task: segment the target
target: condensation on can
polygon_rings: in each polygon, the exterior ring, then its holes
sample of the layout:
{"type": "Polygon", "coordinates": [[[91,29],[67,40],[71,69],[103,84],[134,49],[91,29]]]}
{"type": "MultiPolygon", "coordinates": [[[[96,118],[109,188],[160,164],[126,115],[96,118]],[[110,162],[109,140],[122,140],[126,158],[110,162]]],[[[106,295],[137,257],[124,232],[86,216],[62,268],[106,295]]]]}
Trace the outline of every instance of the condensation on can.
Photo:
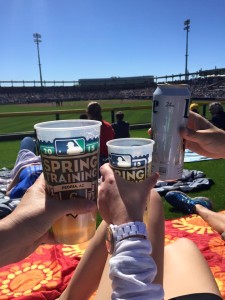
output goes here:
{"type": "Polygon", "coordinates": [[[159,172],[160,176],[160,180],[171,180],[178,179],[182,177],[184,157],[184,144],[179,132],[180,127],[185,127],[187,124],[189,114],[190,92],[188,85],[179,85],[163,84],[158,86],[153,95],[152,120],[152,138],[155,142],[152,160],[152,172],[159,172]]]}

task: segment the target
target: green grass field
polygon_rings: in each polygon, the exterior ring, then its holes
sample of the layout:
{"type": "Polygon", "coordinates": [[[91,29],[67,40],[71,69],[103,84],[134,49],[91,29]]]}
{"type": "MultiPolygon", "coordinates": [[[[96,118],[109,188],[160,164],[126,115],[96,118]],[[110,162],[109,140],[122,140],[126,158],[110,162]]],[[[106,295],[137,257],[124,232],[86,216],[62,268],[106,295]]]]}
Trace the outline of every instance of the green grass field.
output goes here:
{"type": "MultiPolygon", "coordinates": [[[[190,196],[205,196],[211,198],[214,204],[214,209],[217,211],[225,209],[225,199],[224,195],[225,187],[225,180],[223,175],[225,168],[225,160],[213,160],[208,161],[189,163],[185,163],[184,167],[191,170],[198,170],[203,171],[206,175],[206,177],[213,179],[214,184],[210,189],[193,193],[189,193],[190,196]]],[[[54,116],[41,116],[39,117],[32,117],[0,118],[0,133],[7,133],[33,130],[34,123],[45,121],[54,120],[54,116]]],[[[67,103],[61,108],[56,107],[52,105],[36,105],[38,106],[30,105],[19,105],[1,106],[1,113],[6,112],[40,111],[52,110],[59,109],[85,109],[87,105],[88,101],[83,101],[81,102],[67,103]]],[[[5,167],[12,168],[14,164],[19,148],[20,141],[12,141],[8,142],[0,142],[0,167],[5,167]]],[[[124,110],[126,120],[130,122],[130,124],[145,123],[151,122],[151,111],[146,109],[144,110],[124,110]]],[[[103,108],[108,107],[112,108],[117,106],[121,111],[124,107],[139,106],[145,106],[149,104],[150,108],[150,100],[140,101],[142,100],[134,101],[110,100],[112,101],[102,101],[100,102],[103,108]]],[[[182,213],[174,212],[168,204],[164,200],[165,214],[166,218],[169,219],[178,217],[182,215],[182,213]]],[[[148,137],[147,131],[145,128],[140,130],[131,130],[131,137],[148,137]]],[[[79,118],[79,114],[75,115],[62,115],[64,119],[71,118],[79,118]]],[[[103,114],[103,118],[111,122],[111,116],[109,112],[103,114]]]]}
{"type": "MultiPolygon", "coordinates": [[[[144,123],[149,123],[151,120],[150,100],[109,100],[107,101],[103,100],[99,101],[103,109],[104,108],[117,108],[124,111],[126,120],[131,124],[144,123]],[[125,110],[124,107],[135,107],[148,106],[149,104],[149,109],[139,110],[138,111],[132,110],[125,110]]],[[[0,117],[0,134],[16,132],[29,131],[33,130],[34,124],[41,122],[54,120],[56,115],[52,115],[47,115],[41,116],[11,117],[0,117]]],[[[44,111],[63,110],[81,109],[86,110],[87,105],[90,101],[78,101],[74,102],[65,102],[62,107],[57,107],[53,104],[39,105],[1,105],[1,113],[14,112],[44,111]]],[[[79,119],[80,113],[73,114],[64,114],[60,115],[60,119],[79,119]]],[[[103,118],[111,123],[111,113],[112,112],[108,111],[103,113],[103,118]]]]}

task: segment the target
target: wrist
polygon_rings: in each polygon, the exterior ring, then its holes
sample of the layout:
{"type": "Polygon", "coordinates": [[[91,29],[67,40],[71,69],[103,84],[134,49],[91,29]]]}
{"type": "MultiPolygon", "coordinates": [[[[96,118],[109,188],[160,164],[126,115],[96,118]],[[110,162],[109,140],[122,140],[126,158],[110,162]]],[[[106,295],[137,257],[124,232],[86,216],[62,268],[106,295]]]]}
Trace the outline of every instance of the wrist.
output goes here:
{"type": "Polygon", "coordinates": [[[147,234],[146,225],[142,222],[137,221],[135,222],[129,222],[124,224],[118,225],[109,225],[106,230],[106,248],[111,255],[114,251],[116,244],[121,241],[127,239],[136,237],[137,238],[147,239],[147,234]]]}
{"type": "Polygon", "coordinates": [[[118,220],[112,220],[112,223],[111,224],[116,226],[120,226],[125,224],[137,222],[143,223],[143,217],[137,218],[139,217],[134,217],[136,218],[120,218],[119,222],[118,220]],[[134,220],[136,221],[133,221],[134,220]]]}
{"type": "Polygon", "coordinates": [[[129,213],[127,212],[125,208],[124,209],[120,209],[118,213],[111,216],[110,220],[110,224],[116,225],[120,226],[119,225],[125,224],[131,222],[143,222],[143,214],[145,213],[140,213],[141,209],[137,209],[129,211],[129,213]]]}

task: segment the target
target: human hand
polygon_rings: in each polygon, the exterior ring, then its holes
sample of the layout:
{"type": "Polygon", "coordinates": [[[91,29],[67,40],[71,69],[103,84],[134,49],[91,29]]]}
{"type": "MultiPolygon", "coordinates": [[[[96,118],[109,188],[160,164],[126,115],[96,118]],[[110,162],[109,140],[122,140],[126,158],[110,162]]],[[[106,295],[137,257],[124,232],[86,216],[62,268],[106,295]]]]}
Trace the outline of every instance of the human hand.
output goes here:
{"type": "MultiPolygon", "coordinates": [[[[95,203],[89,200],[78,198],[75,200],[67,199],[69,200],[60,200],[56,197],[51,197],[46,194],[46,188],[43,174],[41,174],[34,184],[34,185],[29,188],[23,197],[20,203],[12,213],[0,221],[0,239],[4,238],[4,230],[6,227],[8,231],[5,231],[8,236],[5,243],[0,248],[0,252],[8,247],[9,251],[6,255],[5,261],[9,260],[9,262],[17,261],[27,256],[35,250],[41,243],[55,243],[54,237],[49,230],[52,224],[58,219],[68,213],[80,214],[92,211],[96,209],[95,203]]],[[[1,265],[2,256],[0,260],[1,265]]]]}
{"type": "Polygon", "coordinates": [[[146,201],[150,191],[155,185],[159,176],[157,173],[153,175],[144,181],[136,183],[127,181],[122,178],[114,173],[109,164],[104,164],[100,169],[102,176],[101,183],[99,188],[98,201],[98,205],[99,211],[103,219],[109,224],[120,225],[128,222],[137,221],[143,221],[143,215],[146,205],[146,201]]]}
{"type": "Polygon", "coordinates": [[[189,115],[188,124],[187,128],[181,128],[181,135],[185,140],[185,147],[189,149],[194,152],[197,152],[198,154],[213,158],[225,158],[225,132],[222,130],[216,127],[203,117],[196,113],[190,111],[189,115]]]}

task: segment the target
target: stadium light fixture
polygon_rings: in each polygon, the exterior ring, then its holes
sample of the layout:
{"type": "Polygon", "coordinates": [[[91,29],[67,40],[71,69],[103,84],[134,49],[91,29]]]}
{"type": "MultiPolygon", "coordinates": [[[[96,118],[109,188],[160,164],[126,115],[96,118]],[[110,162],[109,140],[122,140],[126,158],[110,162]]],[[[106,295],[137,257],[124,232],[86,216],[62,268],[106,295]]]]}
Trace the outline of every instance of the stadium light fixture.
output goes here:
{"type": "Polygon", "coordinates": [[[188,75],[188,34],[190,30],[190,19],[188,19],[184,21],[184,30],[186,30],[186,48],[185,63],[185,80],[188,80],[189,76],[188,75]]]}
{"type": "Polygon", "coordinates": [[[33,35],[34,41],[35,42],[37,46],[38,58],[39,71],[40,77],[40,81],[42,87],[43,85],[42,76],[41,65],[40,58],[39,43],[42,42],[41,37],[42,36],[38,33],[34,33],[33,35]]]}

